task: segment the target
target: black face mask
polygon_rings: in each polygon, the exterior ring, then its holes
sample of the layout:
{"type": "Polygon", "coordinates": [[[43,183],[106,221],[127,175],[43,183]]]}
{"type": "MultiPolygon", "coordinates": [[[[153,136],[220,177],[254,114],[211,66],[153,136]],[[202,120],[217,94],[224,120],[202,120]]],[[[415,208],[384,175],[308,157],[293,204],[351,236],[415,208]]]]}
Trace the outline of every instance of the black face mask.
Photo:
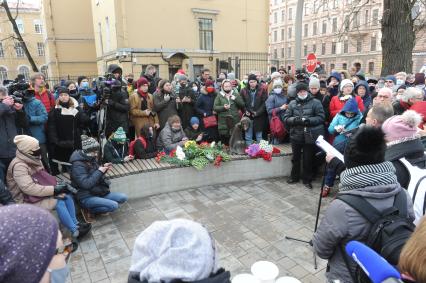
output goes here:
{"type": "Polygon", "coordinates": [[[75,89],[71,89],[73,90],[69,90],[69,94],[72,95],[73,95],[77,93],[77,90],[75,89]]]}
{"type": "Polygon", "coordinates": [[[370,92],[376,91],[375,90],[375,86],[369,86],[369,88],[370,92]]]}
{"type": "Polygon", "coordinates": [[[38,150],[34,151],[31,153],[29,154],[34,157],[38,157],[41,156],[41,149],[39,148],[38,150]]]}
{"type": "Polygon", "coordinates": [[[65,102],[59,101],[59,105],[65,108],[68,108],[69,106],[69,102],[65,102]]]}

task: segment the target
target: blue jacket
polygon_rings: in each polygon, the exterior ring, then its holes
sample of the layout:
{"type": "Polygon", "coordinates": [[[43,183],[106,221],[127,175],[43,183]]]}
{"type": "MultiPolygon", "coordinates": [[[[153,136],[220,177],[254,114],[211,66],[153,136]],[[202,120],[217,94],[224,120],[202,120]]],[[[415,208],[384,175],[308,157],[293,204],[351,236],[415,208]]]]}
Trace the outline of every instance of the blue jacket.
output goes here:
{"type": "Polygon", "coordinates": [[[204,117],[205,112],[207,116],[211,116],[213,111],[214,102],[216,97],[216,93],[208,94],[202,91],[201,90],[201,94],[199,97],[196,102],[195,109],[199,117],[204,117]]]}
{"type": "Polygon", "coordinates": [[[365,108],[365,114],[370,108],[370,104],[371,106],[372,100],[368,84],[366,81],[360,80],[356,85],[354,89],[354,93],[357,94],[358,89],[360,86],[364,86],[366,90],[366,94],[362,98],[365,108]]]}
{"type": "Polygon", "coordinates": [[[276,94],[273,92],[271,92],[268,98],[265,103],[269,119],[270,121],[271,119],[273,110],[275,110],[278,117],[280,117],[281,121],[284,121],[284,115],[286,111],[279,108],[283,105],[289,103],[287,97],[283,95],[283,91],[281,94],[276,94]]]}
{"type": "Polygon", "coordinates": [[[40,144],[46,144],[45,124],[48,119],[48,114],[43,104],[38,100],[33,97],[28,100],[24,102],[24,109],[28,119],[29,125],[28,131],[28,135],[32,136],[38,140],[40,144]]]}
{"type": "MultiPolygon", "coordinates": [[[[336,126],[340,125],[345,127],[345,132],[353,129],[358,127],[360,123],[363,116],[358,107],[357,102],[354,98],[350,98],[345,104],[343,108],[338,115],[336,115],[330,124],[328,129],[329,133],[333,135],[337,133],[335,129],[336,126]],[[353,117],[348,119],[345,115],[345,112],[349,112],[358,113],[353,117]]],[[[347,136],[343,133],[339,133],[334,140],[333,145],[339,144],[344,142],[347,140],[347,136]]]]}
{"type": "MultiPolygon", "coordinates": [[[[340,85],[341,79],[342,81],[341,74],[338,72],[332,72],[328,78],[327,80],[327,84],[329,84],[331,80],[332,77],[336,78],[340,85]]],[[[332,97],[336,95],[338,95],[339,91],[339,86],[337,85],[332,88],[328,88],[328,90],[332,97]]]]}

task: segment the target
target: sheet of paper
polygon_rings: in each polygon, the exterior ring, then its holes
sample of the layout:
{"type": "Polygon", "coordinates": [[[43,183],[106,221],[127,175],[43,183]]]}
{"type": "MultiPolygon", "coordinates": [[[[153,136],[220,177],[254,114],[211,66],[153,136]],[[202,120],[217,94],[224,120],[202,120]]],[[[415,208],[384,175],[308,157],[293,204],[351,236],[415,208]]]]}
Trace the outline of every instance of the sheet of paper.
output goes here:
{"type": "Polygon", "coordinates": [[[339,159],[343,162],[344,162],[344,157],[342,153],[341,153],[330,144],[326,141],[322,135],[321,135],[317,138],[316,143],[316,145],[321,148],[324,152],[329,153],[333,155],[339,159]]]}

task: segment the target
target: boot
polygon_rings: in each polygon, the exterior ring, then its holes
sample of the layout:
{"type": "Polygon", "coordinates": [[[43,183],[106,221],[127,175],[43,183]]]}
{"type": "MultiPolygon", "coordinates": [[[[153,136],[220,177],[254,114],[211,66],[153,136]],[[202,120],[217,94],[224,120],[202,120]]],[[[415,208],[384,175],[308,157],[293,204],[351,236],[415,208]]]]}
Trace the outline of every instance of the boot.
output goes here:
{"type": "Polygon", "coordinates": [[[94,218],[93,214],[90,213],[88,209],[81,209],[82,214],[84,219],[86,223],[92,223],[96,222],[95,218],[94,218]]]}

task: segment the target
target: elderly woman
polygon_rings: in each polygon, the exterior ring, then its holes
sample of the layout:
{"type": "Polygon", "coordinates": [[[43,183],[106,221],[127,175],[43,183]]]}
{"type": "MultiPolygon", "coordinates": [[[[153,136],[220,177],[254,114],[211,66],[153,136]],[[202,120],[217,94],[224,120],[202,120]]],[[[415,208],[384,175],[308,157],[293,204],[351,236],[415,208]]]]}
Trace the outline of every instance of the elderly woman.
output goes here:
{"type": "Polygon", "coordinates": [[[8,169],[6,178],[8,187],[14,199],[18,203],[28,203],[51,211],[55,208],[62,224],[71,232],[73,237],[82,237],[90,231],[91,225],[80,223],[76,219],[74,203],[72,196],[66,194],[68,191],[66,183],[57,183],[55,178],[46,172],[41,162],[41,152],[39,142],[35,138],[24,135],[19,135],[13,140],[17,147],[16,156],[11,163],[8,169]]]}
{"type": "Polygon", "coordinates": [[[179,146],[183,146],[188,139],[182,127],[180,117],[175,115],[169,118],[167,123],[161,132],[157,141],[157,146],[159,149],[163,149],[168,153],[173,150],[174,150],[179,146]]]}

